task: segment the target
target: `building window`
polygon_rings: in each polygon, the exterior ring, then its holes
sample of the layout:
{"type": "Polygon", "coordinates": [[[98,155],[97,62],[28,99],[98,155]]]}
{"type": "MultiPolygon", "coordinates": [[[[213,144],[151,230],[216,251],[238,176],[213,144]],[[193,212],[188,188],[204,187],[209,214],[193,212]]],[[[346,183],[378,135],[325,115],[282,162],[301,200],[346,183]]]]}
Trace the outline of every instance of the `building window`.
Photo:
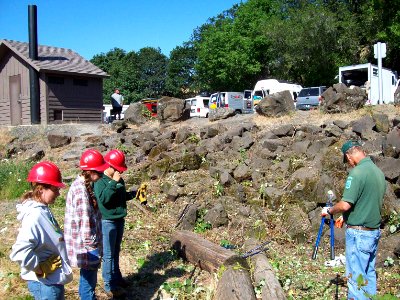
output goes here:
{"type": "Polygon", "coordinates": [[[48,79],[48,83],[51,84],[64,84],[64,79],[63,77],[53,76],[49,76],[48,79]]]}
{"type": "Polygon", "coordinates": [[[62,110],[54,110],[54,121],[61,120],[63,120],[63,117],[62,110]]]}
{"type": "Polygon", "coordinates": [[[80,86],[88,86],[88,80],[86,79],[73,79],[73,85],[80,86]]]}

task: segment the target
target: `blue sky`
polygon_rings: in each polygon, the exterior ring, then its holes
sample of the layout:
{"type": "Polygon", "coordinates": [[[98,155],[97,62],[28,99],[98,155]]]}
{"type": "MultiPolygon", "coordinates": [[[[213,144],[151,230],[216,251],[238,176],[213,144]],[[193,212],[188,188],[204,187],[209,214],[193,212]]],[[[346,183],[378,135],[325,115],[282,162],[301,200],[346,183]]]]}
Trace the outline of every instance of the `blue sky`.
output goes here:
{"type": "Polygon", "coordinates": [[[18,0],[0,0],[0,39],[7,39],[28,42],[28,5],[32,4],[37,5],[38,27],[38,44],[67,48],[74,50],[87,59],[91,59],[93,55],[107,52],[115,47],[121,48],[127,51],[137,51],[144,47],[159,47],[167,57],[172,49],[189,40],[195,28],[205,23],[209,17],[213,17],[242,1],[240,0],[127,0],[104,1],[86,0],[70,0],[66,1],[54,0],[38,0],[34,1],[18,0]]]}

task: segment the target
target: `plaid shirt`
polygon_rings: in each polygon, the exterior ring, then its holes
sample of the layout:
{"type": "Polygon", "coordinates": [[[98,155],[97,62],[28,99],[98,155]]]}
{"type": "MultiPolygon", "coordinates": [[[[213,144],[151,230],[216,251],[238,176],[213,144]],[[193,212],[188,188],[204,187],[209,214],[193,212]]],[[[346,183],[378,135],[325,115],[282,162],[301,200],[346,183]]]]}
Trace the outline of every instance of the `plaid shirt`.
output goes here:
{"type": "Polygon", "coordinates": [[[101,214],[98,208],[94,208],[84,183],[84,179],[80,176],[78,176],[71,186],[68,192],[66,202],[64,230],[64,236],[67,249],[68,257],[72,266],[86,269],[90,268],[87,252],[98,249],[101,256],[102,252],[102,242],[101,219],[101,214]]]}

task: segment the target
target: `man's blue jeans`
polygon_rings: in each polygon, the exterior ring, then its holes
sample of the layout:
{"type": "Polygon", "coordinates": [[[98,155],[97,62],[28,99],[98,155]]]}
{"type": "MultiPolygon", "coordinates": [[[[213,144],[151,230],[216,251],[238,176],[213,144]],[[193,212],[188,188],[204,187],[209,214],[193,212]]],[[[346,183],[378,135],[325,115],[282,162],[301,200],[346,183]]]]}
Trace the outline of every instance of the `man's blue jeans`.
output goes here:
{"type": "Polygon", "coordinates": [[[358,229],[346,228],[346,275],[348,279],[348,299],[357,299],[355,300],[370,299],[369,295],[376,295],[376,275],[375,264],[378,245],[381,233],[379,229],[371,231],[357,230],[358,229]],[[360,280],[362,275],[362,280],[360,280]]]}
{"type": "Polygon", "coordinates": [[[124,228],[124,218],[120,218],[115,220],[102,220],[103,244],[103,256],[102,275],[104,283],[104,287],[106,291],[116,290],[118,282],[122,280],[122,275],[120,271],[119,264],[119,257],[120,251],[124,228]]]}
{"type": "Polygon", "coordinates": [[[79,289],[79,293],[80,299],[91,300],[95,300],[96,298],[95,293],[95,289],[97,282],[97,275],[98,269],[88,270],[90,269],[82,269],[81,267],[80,272],[79,289]]]}
{"type": "Polygon", "coordinates": [[[46,285],[40,282],[36,281],[31,281],[31,280],[26,284],[28,284],[28,288],[30,292],[35,299],[36,300],[64,300],[64,285],[46,285]]]}

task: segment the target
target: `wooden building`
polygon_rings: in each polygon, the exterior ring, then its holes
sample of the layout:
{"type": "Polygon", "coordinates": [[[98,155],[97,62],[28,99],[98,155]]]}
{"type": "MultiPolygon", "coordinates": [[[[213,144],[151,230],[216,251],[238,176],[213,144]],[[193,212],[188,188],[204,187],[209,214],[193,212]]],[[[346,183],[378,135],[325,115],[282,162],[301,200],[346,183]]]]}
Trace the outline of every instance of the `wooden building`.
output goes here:
{"type": "Polygon", "coordinates": [[[30,100],[30,91],[29,68],[33,67],[39,74],[40,114],[40,123],[45,124],[72,122],[102,122],[103,101],[102,97],[103,81],[107,74],[75,52],[69,49],[38,45],[38,60],[32,60],[29,56],[29,44],[10,40],[0,40],[0,125],[31,125],[30,100]]]}

